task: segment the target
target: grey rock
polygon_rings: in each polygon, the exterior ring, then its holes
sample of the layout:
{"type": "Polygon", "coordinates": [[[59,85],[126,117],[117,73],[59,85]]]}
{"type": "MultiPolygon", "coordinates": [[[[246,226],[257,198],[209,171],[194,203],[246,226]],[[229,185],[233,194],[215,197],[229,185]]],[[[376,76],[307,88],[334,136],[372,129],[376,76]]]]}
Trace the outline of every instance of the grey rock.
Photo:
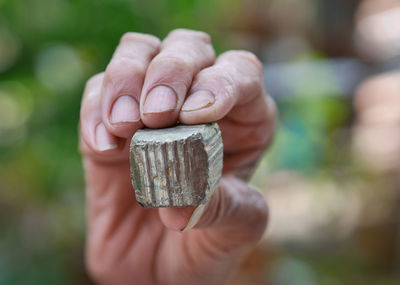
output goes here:
{"type": "Polygon", "coordinates": [[[131,140],[130,151],[131,177],[137,201],[145,208],[196,206],[206,203],[217,187],[221,177],[223,162],[223,147],[220,129],[216,123],[197,125],[180,125],[175,127],[162,129],[142,129],[137,131],[131,140]]]}

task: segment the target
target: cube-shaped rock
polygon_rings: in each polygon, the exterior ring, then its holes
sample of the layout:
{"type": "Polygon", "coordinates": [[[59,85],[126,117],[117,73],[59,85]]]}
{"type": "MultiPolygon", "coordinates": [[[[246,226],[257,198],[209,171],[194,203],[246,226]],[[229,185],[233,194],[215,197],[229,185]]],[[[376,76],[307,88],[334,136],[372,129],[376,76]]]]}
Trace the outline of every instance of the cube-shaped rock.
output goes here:
{"type": "Polygon", "coordinates": [[[223,147],[220,129],[216,123],[197,125],[179,125],[174,127],[162,129],[142,129],[137,131],[131,140],[130,151],[131,177],[137,201],[146,208],[196,206],[206,203],[217,187],[221,177],[223,162],[223,147]]]}

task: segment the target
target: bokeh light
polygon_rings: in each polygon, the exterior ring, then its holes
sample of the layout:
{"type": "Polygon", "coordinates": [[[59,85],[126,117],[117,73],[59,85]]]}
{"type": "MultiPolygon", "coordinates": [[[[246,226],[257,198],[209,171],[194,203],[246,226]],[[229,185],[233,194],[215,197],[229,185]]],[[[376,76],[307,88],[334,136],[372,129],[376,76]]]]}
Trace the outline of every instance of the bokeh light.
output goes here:
{"type": "Polygon", "coordinates": [[[394,0],[387,0],[377,3],[374,1],[369,0],[364,2],[359,11],[355,34],[356,45],[361,54],[371,60],[384,60],[399,56],[400,56],[400,1],[394,0]]]}
{"type": "Polygon", "coordinates": [[[65,45],[56,45],[47,48],[40,52],[37,58],[35,69],[39,81],[45,86],[56,93],[61,93],[67,91],[72,91],[79,87],[83,79],[83,66],[81,60],[77,51],[72,48],[65,45]]]}
{"type": "Polygon", "coordinates": [[[33,102],[32,95],[26,87],[17,82],[1,82],[0,85],[0,145],[11,144],[21,140],[25,137],[26,131],[26,124],[33,111],[33,102]]]}

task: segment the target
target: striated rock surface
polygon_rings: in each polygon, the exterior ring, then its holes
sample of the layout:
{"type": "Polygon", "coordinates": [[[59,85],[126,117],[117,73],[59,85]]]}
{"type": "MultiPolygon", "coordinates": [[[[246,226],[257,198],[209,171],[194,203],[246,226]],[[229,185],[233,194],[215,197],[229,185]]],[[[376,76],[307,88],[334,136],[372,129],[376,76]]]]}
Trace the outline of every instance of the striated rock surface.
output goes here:
{"type": "Polygon", "coordinates": [[[223,145],[220,131],[217,123],[198,125],[180,125],[175,127],[162,129],[142,129],[137,131],[132,139],[130,149],[131,177],[137,200],[142,206],[148,208],[194,206],[206,203],[215,190],[221,177],[223,161],[223,145]]]}

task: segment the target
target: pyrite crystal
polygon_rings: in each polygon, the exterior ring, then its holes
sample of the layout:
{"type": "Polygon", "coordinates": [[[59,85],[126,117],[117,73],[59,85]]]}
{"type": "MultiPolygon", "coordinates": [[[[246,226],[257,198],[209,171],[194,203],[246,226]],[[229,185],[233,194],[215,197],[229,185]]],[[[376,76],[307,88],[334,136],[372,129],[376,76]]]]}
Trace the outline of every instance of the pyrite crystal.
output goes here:
{"type": "Polygon", "coordinates": [[[216,123],[197,125],[180,125],[175,127],[162,129],[142,129],[137,131],[131,140],[130,151],[131,177],[137,201],[146,208],[196,206],[206,203],[217,187],[221,176],[223,161],[223,145],[220,130],[216,123]]]}

